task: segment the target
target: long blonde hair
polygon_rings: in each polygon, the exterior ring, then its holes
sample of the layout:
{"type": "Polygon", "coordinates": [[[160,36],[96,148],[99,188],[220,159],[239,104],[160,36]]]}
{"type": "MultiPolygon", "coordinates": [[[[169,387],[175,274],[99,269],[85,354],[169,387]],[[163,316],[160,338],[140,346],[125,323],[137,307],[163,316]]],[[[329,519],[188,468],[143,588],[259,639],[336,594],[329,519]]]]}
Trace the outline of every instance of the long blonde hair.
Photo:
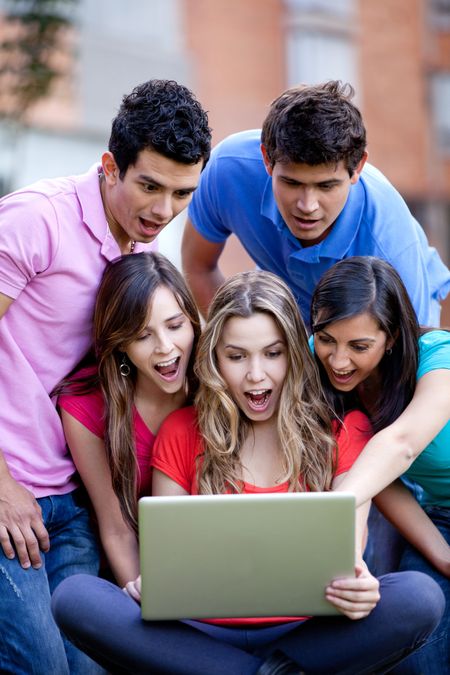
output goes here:
{"type": "Polygon", "coordinates": [[[242,491],[242,467],[239,455],[252,424],[235,403],[219,370],[216,349],[227,321],[233,317],[247,318],[256,313],[263,313],[272,317],[282,334],[286,344],[288,363],[287,373],[280,397],[277,425],[283,456],[283,481],[288,481],[290,490],[295,491],[307,489],[317,491],[330,489],[333,476],[333,452],[335,444],[331,429],[329,410],[322,393],[318,373],[308,344],[307,333],[292,293],[282,280],[269,272],[253,271],[235,275],[224,283],[217,292],[209,309],[208,318],[198,345],[195,367],[200,383],[195,402],[198,413],[198,422],[204,445],[204,453],[199,457],[198,472],[199,493],[222,493],[229,489],[242,491]]]}

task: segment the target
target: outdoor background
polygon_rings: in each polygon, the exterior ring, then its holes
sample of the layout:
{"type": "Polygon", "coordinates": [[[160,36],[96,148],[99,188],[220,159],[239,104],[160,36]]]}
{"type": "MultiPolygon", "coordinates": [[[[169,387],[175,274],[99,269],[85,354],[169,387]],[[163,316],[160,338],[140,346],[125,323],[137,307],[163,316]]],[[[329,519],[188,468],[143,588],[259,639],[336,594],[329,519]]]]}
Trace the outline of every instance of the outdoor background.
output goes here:
{"type": "MultiPolygon", "coordinates": [[[[123,96],[137,84],[152,78],[172,78],[192,88],[209,113],[214,143],[241,129],[260,127],[272,99],[293,83],[314,83],[334,78],[352,83],[367,126],[370,162],[379,168],[399,190],[448,265],[450,260],[450,0],[0,0],[0,194],[45,177],[82,173],[101,156],[107,144],[111,121],[123,96]]],[[[178,264],[180,237],[185,216],[179,216],[160,237],[160,249],[178,264]]],[[[226,274],[252,266],[234,239],[228,243],[222,265],[226,274]]],[[[450,325],[450,303],[447,299],[442,323],[450,325]]]]}

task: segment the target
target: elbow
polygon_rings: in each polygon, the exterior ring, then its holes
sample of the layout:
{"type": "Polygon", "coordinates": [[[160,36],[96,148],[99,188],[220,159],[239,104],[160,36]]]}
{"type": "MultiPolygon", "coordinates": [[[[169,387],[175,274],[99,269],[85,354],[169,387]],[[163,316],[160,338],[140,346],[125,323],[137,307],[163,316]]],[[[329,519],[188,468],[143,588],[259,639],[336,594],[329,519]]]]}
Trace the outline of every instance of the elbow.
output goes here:
{"type": "Polygon", "coordinates": [[[394,446],[396,449],[395,455],[405,472],[419,455],[421,451],[411,440],[407,434],[400,434],[394,441],[394,446]]]}

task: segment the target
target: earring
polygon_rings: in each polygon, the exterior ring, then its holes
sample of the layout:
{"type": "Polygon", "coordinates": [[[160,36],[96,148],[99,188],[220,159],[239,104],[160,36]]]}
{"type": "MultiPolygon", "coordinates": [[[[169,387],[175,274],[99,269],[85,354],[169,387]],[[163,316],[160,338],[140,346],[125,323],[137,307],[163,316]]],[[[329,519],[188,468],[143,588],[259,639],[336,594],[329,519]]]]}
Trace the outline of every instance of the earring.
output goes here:
{"type": "Polygon", "coordinates": [[[121,363],[119,367],[120,372],[123,377],[128,377],[131,371],[129,364],[127,362],[126,355],[124,355],[121,363]]]}
{"type": "Polygon", "coordinates": [[[392,348],[387,348],[385,352],[387,356],[391,356],[392,354],[392,348]]]}

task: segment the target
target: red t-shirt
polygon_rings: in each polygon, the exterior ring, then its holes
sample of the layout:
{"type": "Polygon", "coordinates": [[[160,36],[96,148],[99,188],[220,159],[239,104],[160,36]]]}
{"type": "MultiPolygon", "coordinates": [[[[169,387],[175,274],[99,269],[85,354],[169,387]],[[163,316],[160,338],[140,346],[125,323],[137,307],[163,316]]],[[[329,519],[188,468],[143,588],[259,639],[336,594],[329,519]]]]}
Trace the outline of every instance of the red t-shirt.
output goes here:
{"type": "MultiPolygon", "coordinates": [[[[178,484],[191,495],[198,494],[196,474],[197,470],[196,458],[203,452],[203,443],[198,430],[196,412],[193,407],[186,407],[173,412],[166,419],[161,426],[155,444],[151,464],[178,484]]],[[[333,425],[337,443],[337,460],[335,476],[347,472],[351,467],[372,435],[370,423],[367,417],[360,411],[352,411],[345,416],[343,425],[338,428],[337,423],[333,425]]],[[[306,617],[258,617],[256,618],[214,619],[207,622],[225,625],[263,624],[293,621],[306,617]]],[[[288,491],[288,482],[265,488],[244,482],[243,493],[271,493],[288,491]]]]}
{"type": "MultiPolygon", "coordinates": [[[[58,400],[58,406],[70,414],[93,434],[103,440],[105,429],[105,420],[104,399],[101,391],[97,389],[87,394],[79,395],[65,394],[60,396],[58,400]]],[[[151,495],[151,483],[152,471],[151,462],[152,452],[155,441],[155,436],[145,424],[134,405],[133,407],[133,415],[136,455],[138,467],[138,496],[151,495]]],[[[92,369],[80,371],[80,375],[90,374],[92,369]]]]}

